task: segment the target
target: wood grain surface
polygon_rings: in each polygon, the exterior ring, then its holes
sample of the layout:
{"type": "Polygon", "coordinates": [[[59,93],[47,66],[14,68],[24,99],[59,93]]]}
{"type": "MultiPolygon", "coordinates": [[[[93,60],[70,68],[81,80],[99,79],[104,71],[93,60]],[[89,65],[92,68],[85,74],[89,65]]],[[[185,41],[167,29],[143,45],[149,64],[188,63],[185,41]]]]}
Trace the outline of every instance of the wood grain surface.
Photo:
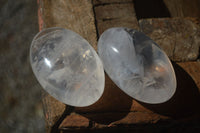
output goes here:
{"type": "MultiPolygon", "coordinates": [[[[102,32],[111,27],[127,27],[142,30],[159,44],[169,56],[176,61],[189,61],[187,62],[173,63],[175,70],[178,84],[176,93],[170,100],[165,103],[159,104],[147,104],[139,102],[133,99],[120,90],[106,75],[105,90],[102,97],[94,104],[88,107],[77,108],[66,105],[56,100],[44,91],[42,93],[43,104],[46,122],[47,132],[63,132],[93,130],[110,130],[117,132],[114,129],[122,128],[122,132],[125,130],[124,127],[129,128],[133,131],[138,131],[134,128],[133,130],[134,125],[139,125],[139,127],[144,128],[140,125],[149,125],[151,130],[152,124],[158,124],[164,122],[170,127],[175,123],[182,121],[187,121],[192,122],[199,118],[199,106],[200,98],[199,91],[200,85],[199,80],[200,70],[199,72],[200,62],[191,62],[191,60],[196,60],[198,56],[199,42],[199,34],[197,34],[200,28],[191,22],[182,18],[178,19],[142,19],[139,26],[134,8],[134,4],[132,0],[113,0],[109,1],[103,0],[60,0],[56,1],[52,0],[38,0],[39,25],[41,30],[50,27],[63,27],[75,31],[89,41],[89,42],[96,50],[97,46],[97,39],[102,32]],[[187,43],[190,48],[185,47],[187,43]],[[176,45],[176,50],[174,50],[174,45],[176,45]],[[187,27],[185,31],[183,27],[187,27]],[[173,27],[177,27],[174,30],[173,27]]],[[[148,131],[149,127],[145,130],[148,131]]]]}

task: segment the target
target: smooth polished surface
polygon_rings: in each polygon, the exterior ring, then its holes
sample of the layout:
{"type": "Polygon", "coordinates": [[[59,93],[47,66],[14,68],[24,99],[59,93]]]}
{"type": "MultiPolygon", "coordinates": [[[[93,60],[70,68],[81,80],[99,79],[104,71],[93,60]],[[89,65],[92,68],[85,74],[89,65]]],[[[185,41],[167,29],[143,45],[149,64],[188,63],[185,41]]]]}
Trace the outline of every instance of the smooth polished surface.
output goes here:
{"type": "Polygon", "coordinates": [[[176,79],[174,71],[170,61],[165,53],[159,47],[159,46],[143,33],[135,30],[124,28],[112,28],[105,31],[100,37],[98,44],[98,51],[99,55],[102,60],[105,70],[110,77],[117,85],[120,88],[126,93],[137,100],[147,103],[162,103],[168,100],[172,97],[175,92],[176,88],[176,79]]]}
{"type": "Polygon", "coordinates": [[[103,66],[98,56],[95,51],[86,40],[79,35],[72,31],[61,28],[49,28],[38,33],[33,40],[31,45],[30,54],[30,59],[32,68],[35,75],[42,86],[47,92],[58,100],[66,104],[79,107],[91,105],[99,99],[103,93],[105,81],[103,66]]]}

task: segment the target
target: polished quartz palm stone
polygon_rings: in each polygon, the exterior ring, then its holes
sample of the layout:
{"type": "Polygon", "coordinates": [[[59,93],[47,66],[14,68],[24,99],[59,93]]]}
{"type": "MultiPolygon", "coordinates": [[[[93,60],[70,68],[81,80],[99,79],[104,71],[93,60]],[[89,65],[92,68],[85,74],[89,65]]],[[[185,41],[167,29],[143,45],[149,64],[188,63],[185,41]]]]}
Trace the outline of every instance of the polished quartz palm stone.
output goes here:
{"type": "Polygon", "coordinates": [[[30,58],[31,64],[33,71],[39,82],[46,91],[51,95],[60,101],[66,104],[79,107],[86,106],[90,105],[97,101],[101,96],[103,92],[104,88],[104,82],[105,82],[103,66],[95,50],[91,47],[89,43],[79,35],[72,31],[61,28],[49,28],[37,34],[33,40],[31,45],[30,54],[30,58]]]}
{"type": "Polygon", "coordinates": [[[98,51],[99,55],[102,60],[105,70],[109,76],[116,84],[120,88],[126,93],[132,97],[142,102],[149,103],[160,103],[164,102],[168,100],[172,97],[175,92],[176,88],[176,79],[174,71],[170,61],[165,53],[160,48],[157,44],[144,34],[135,30],[130,29],[126,28],[112,28],[105,31],[100,37],[98,44],[98,51]]]}

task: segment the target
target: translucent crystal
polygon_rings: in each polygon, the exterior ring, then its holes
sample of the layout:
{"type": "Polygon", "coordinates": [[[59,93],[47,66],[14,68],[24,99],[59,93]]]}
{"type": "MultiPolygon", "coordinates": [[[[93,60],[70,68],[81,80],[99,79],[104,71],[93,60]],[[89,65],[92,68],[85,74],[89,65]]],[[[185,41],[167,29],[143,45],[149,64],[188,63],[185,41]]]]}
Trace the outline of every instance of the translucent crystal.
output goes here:
{"type": "Polygon", "coordinates": [[[39,82],[46,91],[51,95],[62,102],[69,105],[76,106],[87,106],[92,104],[98,100],[101,96],[103,92],[104,88],[104,82],[105,82],[103,66],[98,56],[95,51],[86,40],[79,35],[72,31],[60,28],[49,28],[37,34],[33,40],[31,45],[30,54],[30,58],[31,64],[33,71],[39,82]]]}
{"type": "Polygon", "coordinates": [[[98,43],[98,51],[99,55],[102,60],[105,70],[110,77],[118,86],[120,88],[126,93],[132,97],[140,101],[148,103],[160,103],[164,102],[168,100],[172,97],[175,92],[176,88],[176,79],[174,71],[169,59],[165,53],[161,50],[157,44],[144,34],[135,30],[124,28],[111,28],[104,32],[101,36],[98,43]]]}

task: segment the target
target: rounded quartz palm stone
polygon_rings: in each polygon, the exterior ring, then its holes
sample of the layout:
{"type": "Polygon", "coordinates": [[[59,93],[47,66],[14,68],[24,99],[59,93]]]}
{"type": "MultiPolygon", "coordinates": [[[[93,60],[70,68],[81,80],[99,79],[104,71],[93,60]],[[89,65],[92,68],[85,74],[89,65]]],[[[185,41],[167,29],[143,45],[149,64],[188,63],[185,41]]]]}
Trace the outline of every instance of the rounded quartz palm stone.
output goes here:
{"type": "Polygon", "coordinates": [[[105,70],[109,76],[115,83],[121,89],[130,96],[142,102],[149,103],[162,103],[168,100],[172,97],[175,92],[176,88],[176,79],[174,71],[169,59],[165,53],[160,49],[158,45],[143,33],[138,31],[126,28],[112,28],[105,31],[100,37],[98,44],[98,52],[101,59],[103,63],[105,70]]]}
{"type": "Polygon", "coordinates": [[[97,101],[101,96],[103,92],[104,88],[104,82],[105,82],[103,66],[97,54],[87,41],[79,35],[72,31],[61,28],[49,28],[38,33],[33,40],[31,45],[30,52],[30,59],[32,68],[35,75],[39,82],[42,86],[47,92],[58,100],[66,104],[79,107],[86,106],[90,105],[97,101]]]}

